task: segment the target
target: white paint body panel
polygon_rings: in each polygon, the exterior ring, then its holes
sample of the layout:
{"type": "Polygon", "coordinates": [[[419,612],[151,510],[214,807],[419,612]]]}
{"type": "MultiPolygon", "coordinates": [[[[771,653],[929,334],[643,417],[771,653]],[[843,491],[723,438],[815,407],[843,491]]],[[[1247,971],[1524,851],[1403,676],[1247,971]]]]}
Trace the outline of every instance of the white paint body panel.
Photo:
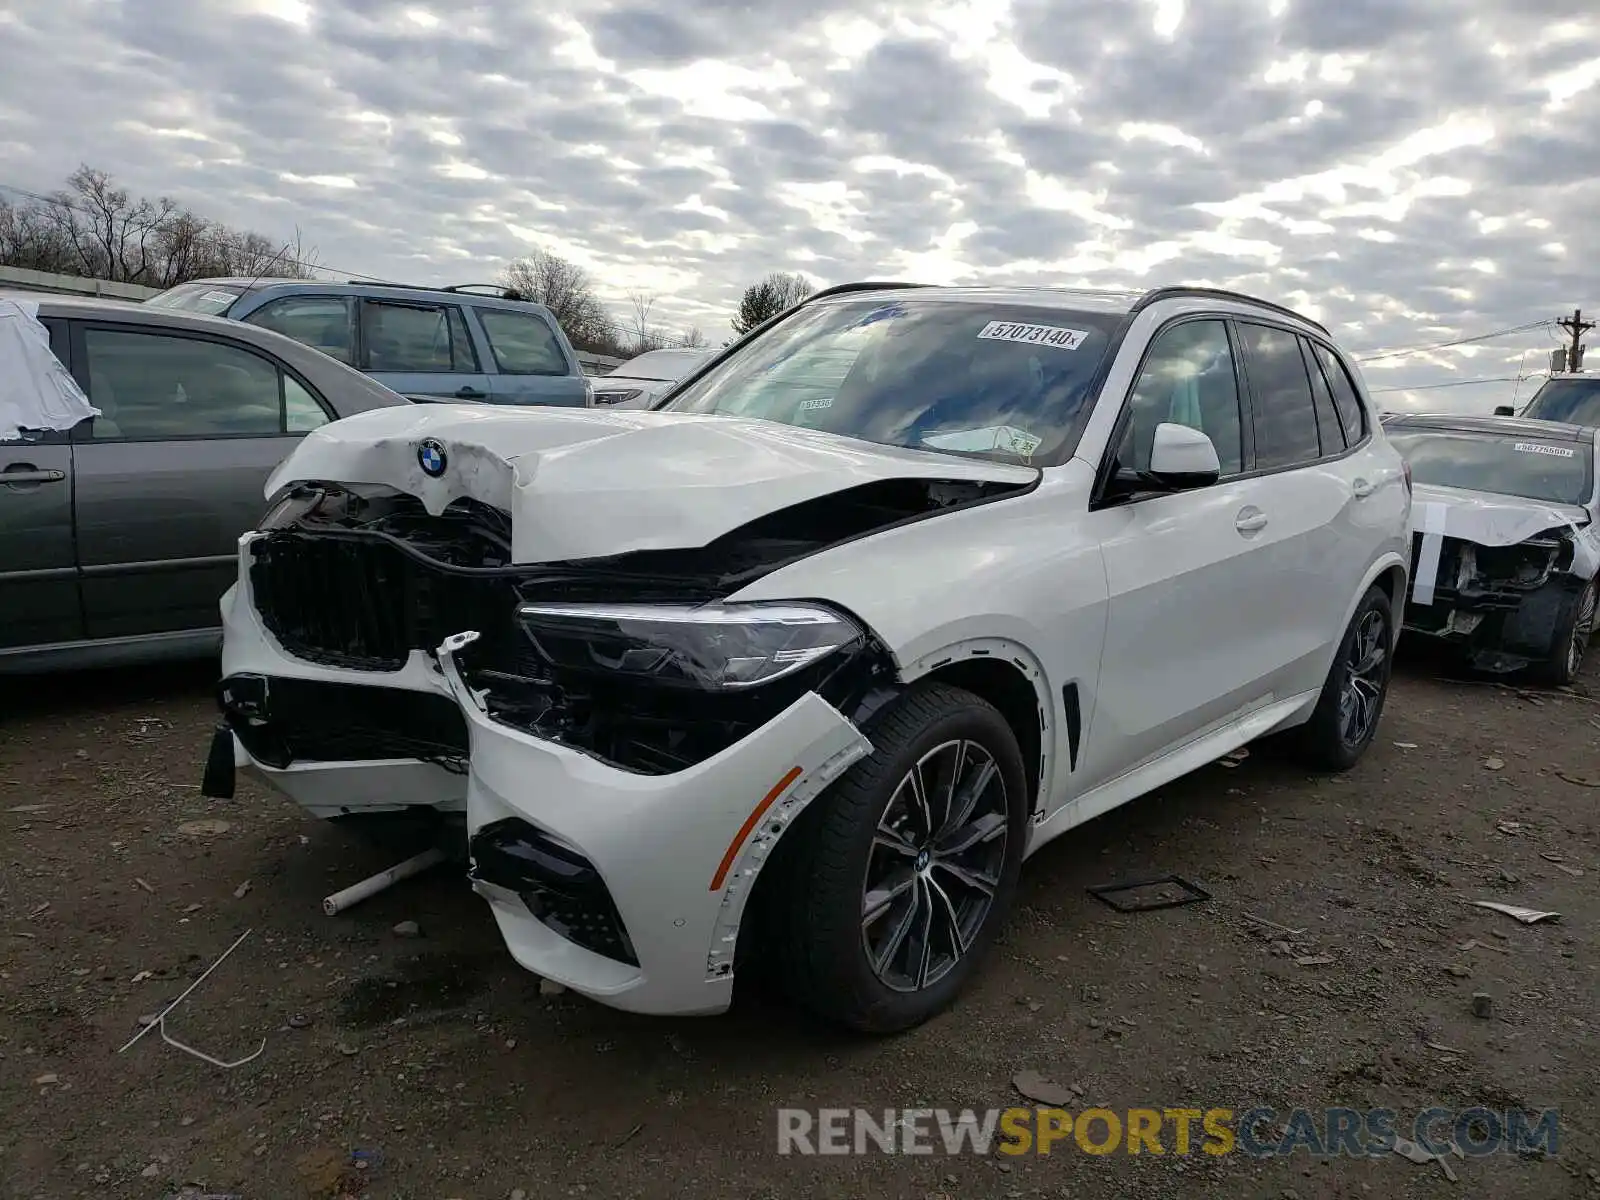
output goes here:
{"type": "MultiPolygon", "coordinates": [[[[889,648],[905,682],[974,654],[1012,662],[1031,681],[1042,704],[1043,762],[1028,849],[1263,734],[1309,717],[1354,609],[1372,583],[1410,563],[1410,493],[1370,404],[1371,441],[1339,459],[1097,510],[1091,504],[1096,470],[1151,335],[1167,320],[1191,312],[1260,317],[1259,309],[1216,299],[1159,302],[1133,322],[1071,460],[1040,470],[913,451],[900,451],[759,422],[669,414],[571,410],[390,409],[339,422],[309,436],[268,485],[313,478],[393,485],[417,496],[435,513],[463,494],[512,511],[514,558],[530,563],[702,544],[756,516],[852,486],[895,477],[1038,481],[1031,491],[849,541],[762,577],[730,600],[818,600],[849,610],[889,648]],[[452,458],[444,481],[423,476],[415,452],[421,437],[440,439],[452,458]],[[1062,692],[1076,687],[1082,723],[1075,757],[1062,692]]],[[[608,881],[642,960],[635,969],[582,950],[546,929],[513,897],[487,895],[509,948],[524,966],[608,1003],[647,1012],[713,1012],[727,1005],[738,916],[766,847],[788,819],[869,747],[848,719],[810,695],[721,755],[670,776],[635,775],[492,721],[460,683],[446,654],[442,667],[419,655],[398,676],[367,676],[374,683],[454,694],[471,727],[468,828],[516,815],[581,849],[608,881]],[[771,786],[793,766],[802,769],[771,830],[764,819],[721,894],[709,889],[720,855],[771,786]]],[[[225,603],[225,668],[349,682],[352,675],[288,659],[254,619],[242,558],[241,583],[225,603]]],[[[273,777],[274,784],[317,799],[310,783],[273,777]]]]}
{"type": "Polygon", "coordinates": [[[332,423],[309,433],[267,481],[267,496],[295,481],[321,480],[394,486],[420,499],[434,515],[459,498],[475,499],[512,515],[512,561],[527,564],[607,556],[640,550],[702,546],[736,526],[814,498],[880,479],[919,478],[1029,482],[1038,475],[1034,469],[889,447],[761,421],[689,414],[581,409],[432,405],[376,410],[332,423]],[[429,437],[444,445],[448,470],[437,480],[422,472],[417,449],[429,437]]]}

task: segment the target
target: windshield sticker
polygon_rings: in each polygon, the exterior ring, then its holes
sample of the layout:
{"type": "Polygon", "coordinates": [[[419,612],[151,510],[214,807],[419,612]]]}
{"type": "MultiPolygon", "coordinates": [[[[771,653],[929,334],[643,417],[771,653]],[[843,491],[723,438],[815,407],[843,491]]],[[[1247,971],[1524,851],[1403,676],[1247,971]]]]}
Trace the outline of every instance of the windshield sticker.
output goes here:
{"type": "Polygon", "coordinates": [[[992,321],[985,326],[977,335],[979,339],[998,340],[1048,346],[1074,351],[1089,337],[1088,332],[1069,328],[1009,322],[992,321]]]}
{"type": "Polygon", "coordinates": [[[799,404],[799,411],[821,410],[831,408],[834,402],[833,397],[823,397],[804,400],[799,404]]]}
{"type": "Polygon", "coordinates": [[[221,291],[206,291],[201,298],[205,302],[231,305],[238,297],[233,293],[221,291]]]}
{"type": "Polygon", "coordinates": [[[1513,449],[1520,452],[1538,454],[1569,459],[1576,457],[1573,449],[1544,444],[1519,442],[1514,444],[1513,449]]]}
{"type": "Polygon", "coordinates": [[[986,452],[999,451],[1012,453],[1024,458],[1030,457],[1042,443],[1041,439],[1023,430],[1008,426],[994,426],[973,430],[952,432],[922,437],[923,444],[938,449],[971,452],[986,452]]]}

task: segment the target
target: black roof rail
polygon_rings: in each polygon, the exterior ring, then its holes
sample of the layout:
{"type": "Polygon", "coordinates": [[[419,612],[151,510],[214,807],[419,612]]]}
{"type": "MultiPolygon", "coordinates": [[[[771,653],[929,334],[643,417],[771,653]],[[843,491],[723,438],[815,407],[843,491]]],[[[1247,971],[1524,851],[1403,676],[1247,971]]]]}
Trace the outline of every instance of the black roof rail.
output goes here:
{"type": "Polygon", "coordinates": [[[814,293],[800,303],[805,304],[828,297],[866,291],[919,288],[933,285],[902,281],[860,281],[836,285],[814,293]]]}
{"type": "Polygon", "coordinates": [[[1159,287],[1146,291],[1132,307],[1129,315],[1136,314],[1156,302],[1167,299],[1190,297],[1228,300],[1267,309],[1295,319],[1313,327],[1328,336],[1332,336],[1324,325],[1288,307],[1250,295],[1225,289],[1211,287],[1175,285],[1159,287]]]}
{"type": "Polygon", "coordinates": [[[497,284],[464,284],[444,286],[410,284],[367,279],[363,280],[352,279],[346,281],[349,285],[382,287],[403,290],[459,294],[479,289],[489,291],[504,299],[520,299],[513,290],[497,284]]]}

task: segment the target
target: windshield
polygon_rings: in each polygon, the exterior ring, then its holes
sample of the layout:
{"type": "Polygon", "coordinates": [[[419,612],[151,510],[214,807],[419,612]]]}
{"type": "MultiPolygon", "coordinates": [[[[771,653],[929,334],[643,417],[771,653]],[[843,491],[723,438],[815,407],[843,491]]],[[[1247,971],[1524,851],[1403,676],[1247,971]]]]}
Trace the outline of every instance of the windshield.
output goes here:
{"type": "Polygon", "coordinates": [[[1544,383],[1521,415],[1530,418],[1588,425],[1600,425],[1600,375],[1587,379],[1551,379],[1544,383]]]}
{"type": "Polygon", "coordinates": [[[1388,439],[1409,463],[1415,483],[1489,492],[1555,503],[1582,504],[1589,500],[1592,447],[1588,442],[1561,441],[1469,433],[1464,431],[1426,432],[1391,431],[1388,439]]]}
{"type": "Polygon", "coordinates": [[[1122,316],[1024,305],[898,298],[824,303],[802,308],[675,395],[667,410],[758,418],[898,447],[972,454],[1009,461],[1048,463],[1070,454],[1078,417],[1122,316]]]}
{"type": "Polygon", "coordinates": [[[246,290],[243,286],[202,282],[178,285],[144,301],[146,305],[211,315],[222,315],[246,290]]]}
{"type": "Polygon", "coordinates": [[[623,378],[641,379],[659,381],[674,381],[681,378],[705,359],[710,352],[699,350],[661,350],[644,353],[620,365],[612,373],[623,378]]]}

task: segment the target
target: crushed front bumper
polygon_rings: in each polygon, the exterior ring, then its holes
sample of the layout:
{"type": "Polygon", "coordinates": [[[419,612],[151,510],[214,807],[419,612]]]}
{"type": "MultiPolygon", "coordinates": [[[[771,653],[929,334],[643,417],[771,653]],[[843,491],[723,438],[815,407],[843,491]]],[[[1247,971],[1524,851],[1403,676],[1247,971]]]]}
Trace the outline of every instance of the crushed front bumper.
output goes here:
{"type": "MultiPolygon", "coordinates": [[[[414,756],[361,754],[329,759],[299,759],[278,767],[251,753],[237,731],[232,736],[234,768],[263,781],[291,798],[308,813],[319,818],[359,817],[428,808],[450,816],[466,813],[467,774],[414,756]]],[[[220,605],[223,626],[222,673],[224,681],[238,677],[254,677],[322,687],[355,695],[373,689],[415,695],[423,704],[429,701],[454,706],[454,693],[430,655],[416,651],[397,673],[343,669],[305,661],[287,654],[263,625],[253,603],[248,562],[250,534],[240,542],[241,568],[238,580],[224,595],[220,605]]]]}
{"type": "Polygon", "coordinates": [[[467,633],[446,640],[438,659],[468,722],[471,750],[467,806],[473,886],[488,902],[511,954],[527,969],[614,1007],[653,1014],[719,1013],[730,1003],[737,930],[759,867],[785,827],[824,788],[871,748],[854,725],[815,693],[808,693],[728,750],[669,776],[637,774],[494,721],[462,679],[453,656],[477,635],[467,633]]]}
{"type": "Polygon", "coordinates": [[[1484,548],[1466,540],[1445,538],[1438,553],[1437,574],[1441,582],[1427,586],[1419,585],[1417,571],[1423,535],[1418,533],[1414,552],[1412,593],[1408,598],[1403,626],[1406,631],[1449,643],[1462,650],[1473,667],[1490,672],[1512,672],[1546,659],[1558,650],[1560,617],[1571,596],[1582,590],[1584,582],[1562,569],[1549,565],[1525,579],[1511,579],[1503,569],[1497,577],[1484,570],[1484,559],[1490,555],[1508,556],[1522,546],[1484,548]]]}

